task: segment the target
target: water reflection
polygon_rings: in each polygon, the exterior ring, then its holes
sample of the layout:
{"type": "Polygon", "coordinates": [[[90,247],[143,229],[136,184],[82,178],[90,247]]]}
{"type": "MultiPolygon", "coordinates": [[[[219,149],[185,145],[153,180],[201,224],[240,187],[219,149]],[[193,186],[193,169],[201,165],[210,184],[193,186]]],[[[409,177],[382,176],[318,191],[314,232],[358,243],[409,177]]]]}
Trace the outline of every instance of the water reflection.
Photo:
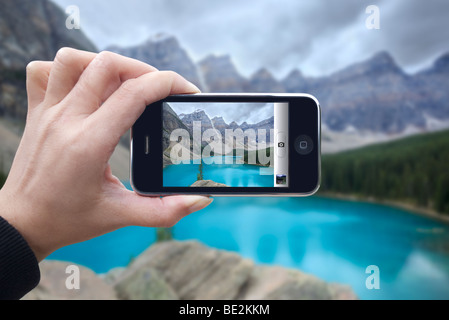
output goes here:
{"type": "MultiPolygon", "coordinates": [[[[215,226],[228,230],[228,239],[234,239],[239,253],[258,262],[297,268],[329,281],[350,284],[361,298],[406,299],[412,298],[425,299],[433,297],[449,298],[449,254],[439,252],[432,255],[422,246],[416,246],[421,241],[431,238],[437,243],[444,242],[449,230],[447,225],[406,212],[385,206],[314,197],[297,199],[254,199],[230,198],[215,199],[215,203],[199,215],[194,215],[181,222],[178,227],[180,239],[189,239],[182,235],[183,231],[192,228],[197,228],[194,237],[207,244],[217,244],[216,240],[210,240],[200,227],[215,226]],[[368,290],[365,286],[365,281],[368,275],[365,271],[368,265],[377,265],[381,273],[381,290],[368,290]],[[438,230],[429,234],[422,230],[438,230]],[[421,261],[414,266],[410,261],[421,261]],[[434,274],[440,275],[436,281],[434,274]],[[421,286],[428,288],[422,292],[421,286]]],[[[231,250],[224,240],[218,248],[231,250]]]]}
{"type": "MultiPolygon", "coordinates": [[[[174,229],[174,237],[179,240],[198,240],[209,246],[236,252],[259,263],[296,268],[319,277],[327,281],[349,284],[362,299],[449,299],[449,255],[447,249],[449,234],[449,225],[444,224],[403,211],[385,206],[315,197],[305,198],[216,198],[211,206],[182,220],[174,229]],[[365,271],[368,265],[378,265],[380,272],[381,290],[368,290],[364,285],[368,275],[365,271]]],[[[154,238],[154,230],[142,228],[125,228],[114,233],[80,244],[62,249],[54,254],[53,258],[84,264],[98,272],[105,272],[111,268],[128,264],[130,256],[135,256],[142,252],[154,238]]]]}

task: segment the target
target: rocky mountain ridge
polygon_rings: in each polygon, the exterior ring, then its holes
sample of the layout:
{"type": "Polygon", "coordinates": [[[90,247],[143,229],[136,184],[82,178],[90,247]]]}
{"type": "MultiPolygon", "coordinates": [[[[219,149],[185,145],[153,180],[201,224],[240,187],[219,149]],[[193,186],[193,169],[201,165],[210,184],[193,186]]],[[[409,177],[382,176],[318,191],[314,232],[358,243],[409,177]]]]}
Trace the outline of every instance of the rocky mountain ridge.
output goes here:
{"type": "MultiPolygon", "coordinates": [[[[199,61],[193,61],[175,36],[157,34],[141,45],[129,48],[109,47],[110,50],[145,61],[162,70],[167,69],[177,71],[196,84],[205,92],[304,92],[314,94],[322,104],[323,152],[340,150],[407,134],[449,128],[448,88],[449,84],[449,53],[442,55],[430,68],[412,75],[404,73],[388,52],[382,52],[365,61],[360,62],[327,76],[313,78],[302,74],[300,70],[294,68],[284,79],[276,79],[267,68],[262,68],[249,77],[242,77],[229,55],[210,55],[199,61]]],[[[52,60],[59,47],[68,46],[90,51],[99,51],[80,30],[68,30],[65,26],[66,14],[49,0],[5,0],[0,15],[0,36],[2,43],[0,50],[0,116],[11,122],[24,122],[26,114],[25,65],[32,60],[52,60]]],[[[129,139],[125,137],[123,145],[127,145],[129,139]]]]}
{"type": "Polygon", "coordinates": [[[0,37],[2,45],[0,47],[0,67],[17,70],[25,68],[28,62],[35,60],[52,60],[60,47],[70,47],[77,48],[89,51],[98,51],[95,46],[84,34],[81,30],[75,29],[67,30],[65,22],[67,17],[60,7],[48,0],[2,0],[2,7],[0,11],[0,37]]]}
{"type": "Polygon", "coordinates": [[[88,51],[96,52],[98,48],[79,30],[70,30],[65,27],[66,14],[53,2],[46,0],[3,0],[0,12],[0,37],[1,41],[0,52],[0,116],[12,118],[14,120],[24,121],[26,116],[27,108],[25,82],[26,78],[25,68],[28,63],[34,60],[48,61],[53,60],[57,51],[62,47],[71,47],[88,51]]]}
{"type": "Polygon", "coordinates": [[[223,117],[215,117],[211,119],[204,110],[198,109],[193,112],[189,114],[180,114],[179,117],[182,122],[189,128],[192,128],[193,124],[193,121],[200,121],[203,127],[207,129],[213,128],[216,129],[224,136],[226,129],[233,129],[231,130],[240,129],[243,131],[250,129],[256,130],[260,129],[264,129],[268,131],[274,126],[274,116],[254,124],[249,124],[245,121],[240,124],[233,120],[230,124],[226,123],[223,117]]]}
{"type": "MultiPolygon", "coordinates": [[[[98,52],[97,48],[84,34],[81,30],[66,28],[65,23],[67,17],[63,10],[49,0],[2,0],[0,14],[0,148],[0,172],[8,173],[21,139],[27,113],[26,72],[25,68],[28,63],[34,60],[50,61],[54,59],[57,51],[64,46],[94,52],[98,52]]],[[[118,145],[112,157],[110,163],[114,174],[124,181],[129,180],[129,153],[128,146],[118,145]]]]}
{"type": "MultiPolygon", "coordinates": [[[[259,147],[258,143],[262,141],[259,136],[259,130],[265,130],[265,136],[261,136],[267,147],[271,145],[270,129],[274,128],[274,116],[254,124],[249,124],[245,121],[239,125],[234,121],[228,125],[222,117],[215,117],[211,120],[204,110],[198,109],[191,113],[187,114],[177,114],[169,104],[163,104],[163,134],[162,138],[163,154],[163,159],[164,167],[173,163],[171,157],[172,157],[171,150],[179,141],[171,141],[170,137],[173,131],[177,129],[184,129],[190,134],[190,150],[183,150],[192,157],[199,155],[194,155],[195,150],[198,150],[211,142],[203,140],[206,138],[203,135],[205,131],[211,129],[216,130],[220,133],[224,147],[221,151],[224,154],[234,149],[238,149],[255,150],[259,147]],[[199,142],[193,140],[194,134],[193,135],[194,122],[201,122],[201,146],[195,144],[199,142]],[[226,130],[232,130],[241,129],[242,131],[234,131],[236,139],[232,140],[226,140],[226,130]],[[244,132],[249,129],[255,130],[254,140],[248,135],[245,140],[244,132]]],[[[220,152],[219,150],[214,150],[215,153],[220,152]]]]}
{"type": "Polygon", "coordinates": [[[255,131],[255,140],[244,144],[249,145],[259,142],[259,130],[265,130],[264,142],[266,142],[269,146],[271,139],[270,134],[270,130],[274,128],[274,116],[254,124],[249,124],[245,121],[239,125],[235,120],[228,124],[222,117],[215,117],[211,120],[204,110],[199,109],[189,114],[179,114],[180,119],[188,129],[192,137],[193,133],[193,122],[197,121],[201,122],[202,129],[201,131],[202,135],[207,129],[216,129],[220,134],[225,144],[226,130],[236,130],[240,129],[243,133],[249,129],[255,131]]]}
{"type": "MultiPolygon", "coordinates": [[[[344,132],[348,130],[363,132],[382,133],[392,135],[413,131],[430,131],[449,126],[449,109],[447,88],[449,84],[448,53],[436,60],[433,67],[413,75],[406,74],[398,65],[388,52],[379,52],[367,60],[356,63],[330,75],[316,78],[304,76],[299,69],[294,69],[283,79],[277,80],[267,68],[262,68],[248,78],[241,75],[229,55],[210,55],[195,63],[192,59],[186,56],[177,61],[173,61],[172,65],[197,65],[196,74],[202,81],[204,92],[244,92],[309,93],[316,96],[321,103],[323,125],[325,129],[336,132],[344,132]]],[[[175,43],[175,37],[166,36],[162,42],[152,41],[152,45],[163,46],[167,39],[172,39],[169,43],[175,43]]],[[[158,68],[160,62],[154,58],[151,62],[158,68]]],[[[178,41],[175,51],[182,50],[178,41]]],[[[191,73],[186,73],[188,79],[191,73]]]]}

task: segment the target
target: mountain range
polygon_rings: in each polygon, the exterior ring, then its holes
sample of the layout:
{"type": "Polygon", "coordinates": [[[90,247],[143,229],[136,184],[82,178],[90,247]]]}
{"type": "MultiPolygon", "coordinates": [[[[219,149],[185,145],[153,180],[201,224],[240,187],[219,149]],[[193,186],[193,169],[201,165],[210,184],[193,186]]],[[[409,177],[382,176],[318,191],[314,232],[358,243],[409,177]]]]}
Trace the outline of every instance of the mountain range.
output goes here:
{"type": "MultiPolygon", "coordinates": [[[[270,143],[270,130],[274,128],[274,116],[259,122],[255,124],[248,124],[246,121],[240,124],[233,120],[230,124],[226,123],[223,117],[215,117],[211,119],[209,117],[204,110],[199,109],[189,114],[180,114],[179,117],[182,122],[186,125],[189,131],[193,130],[193,121],[200,121],[202,126],[202,133],[208,129],[216,129],[221,135],[224,142],[226,130],[233,130],[240,129],[244,132],[249,129],[253,129],[256,134],[261,130],[265,130],[266,134],[264,140],[265,142],[270,143]]],[[[258,137],[257,135],[254,142],[258,142],[258,137]]]]}
{"type": "Polygon", "coordinates": [[[405,73],[388,52],[379,52],[366,61],[356,63],[344,69],[327,76],[313,78],[305,76],[297,69],[292,70],[284,79],[278,80],[266,68],[262,68],[247,79],[240,74],[229,55],[210,55],[196,63],[191,59],[175,37],[166,35],[157,35],[140,46],[129,48],[112,47],[107,49],[124,55],[143,60],[162,70],[167,69],[174,70],[196,84],[205,92],[242,92],[309,93],[315,95],[321,103],[323,115],[323,127],[331,131],[340,132],[351,131],[381,133],[393,135],[409,132],[429,131],[449,126],[449,106],[447,102],[449,97],[449,58],[449,54],[443,55],[428,69],[412,75],[405,73]],[[168,52],[169,47],[170,55],[155,55],[154,52],[168,52]],[[169,61],[168,56],[174,58],[169,61]]]}
{"type": "MultiPolygon", "coordinates": [[[[335,73],[320,77],[308,77],[295,68],[284,79],[278,79],[271,74],[266,65],[249,77],[242,76],[229,55],[209,55],[198,61],[194,61],[175,36],[160,34],[151,37],[142,44],[126,48],[115,46],[106,49],[144,61],[162,70],[174,70],[200,87],[203,92],[267,92],[310,93],[317,97],[322,106],[323,152],[338,151],[411,133],[429,131],[449,127],[449,53],[441,55],[431,67],[414,74],[405,73],[388,52],[379,52],[367,60],[361,61],[335,73]]],[[[11,162],[24,125],[27,112],[27,97],[25,83],[25,67],[31,60],[52,60],[58,49],[64,46],[95,52],[100,51],[81,30],[68,30],[65,26],[66,15],[63,10],[49,0],[3,0],[0,12],[0,123],[1,129],[16,137],[12,143],[0,142],[1,163],[5,172],[11,162]]],[[[234,125],[221,123],[220,119],[211,119],[218,128],[234,125]]],[[[129,138],[124,140],[123,146],[127,148],[129,138]]],[[[6,132],[1,138],[6,140],[6,132]]]]}
{"type": "MultiPolygon", "coordinates": [[[[274,116],[254,124],[248,124],[246,121],[240,124],[234,121],[228,124],[224,121],[223,117],[215,117],[211,119],[204,110],[198,109],[191,113],[187,114],[178,114],[167,104],[163,104],[163,150],[166,150],[174,145],[170,141],[170,135],[174,129],[183,129],[189,132],[191,140],[193,139],[193,122],[201,122],[201,136],[207,130],[212,129],[217,130],[221,136],[223,144],[229,144],[230,142],[226,140],[226,129],[235,130],[240,129],[244,132],[249,129],[253,129],[256,134],[254,141],[248,137],[241,144],[237,141],[232,143],[231,149],[239,148],[246,149],[256,149],[259,138],[258,134],[259,130],[265,130],[266,134],[263,140],[269,147],[271,144],[270,130],[274,128],[274,116]]],[[[201,142],[203,146],[207,144],[206,140],[201,142]]]]}

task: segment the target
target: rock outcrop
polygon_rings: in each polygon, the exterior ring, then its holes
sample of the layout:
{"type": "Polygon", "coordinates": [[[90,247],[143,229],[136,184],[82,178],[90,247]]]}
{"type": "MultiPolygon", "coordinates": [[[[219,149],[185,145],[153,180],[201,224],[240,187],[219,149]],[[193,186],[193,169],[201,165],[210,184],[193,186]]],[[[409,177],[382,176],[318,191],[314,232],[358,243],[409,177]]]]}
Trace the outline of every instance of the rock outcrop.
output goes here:
{"type": "Polygon", "coordinates": [[[253,92],[270,93],[281,93],[285,92],[285,89],[281,83],[276,80],[273,76],[266,68],[262,68],[255,73],[250,79],[250,85],[253,92]]]}
{"type": "Polygon", "coordinates": [[[113,269],[107,274],[100,277],[88,269],[80,266],[80,290],[68,290],[65,285],[68,274],[64,272],[70,263],[54,261],[45,261],[41,263],[42,280],[38,287],[23,298],[27,300],[48,299],[90,299],[171,300],[264,300],[331,299],[358,299],[349,286],[326,282],[316,277],[297,270],[274,266],[256,265],[252,260],[240,257],[237,253],[209,248],[196,241],[168,241],[154,244],[134,260],[128,267],[113,269]]]}
{"type": "Polygon", "coordinates": [[[255,265],[253,261],[243,258],[236,253],[209,248],[195,241],[179,242],[170,241],[157,244],[152,246],[138,257],[115,281],[115,287],[120,298],[132,298],[145,299],[154,296],[149,289],[152,283],[157,283],[155,286],[162,296],[170,296],[188,300],[207,299],[225,300],[230,299],[246,300],[251,299],[259,300],[264,299],[356,299],[355,295],[349,287],[337,284],[329,284],[311,275],[306,274],[298,270],[288,269],[277,266],[265,266],[255,265]],[[137,291],[148,295],[136,295],[137,291]],[[162,280],[155,280],[158,274],[162,280]]]}
{"type": "Polygon", "coordinates": [[[95,47],[80,30],[70,30],[65,27],[66,14],[52,2],[47,0],[3,0],[0,12],[0,37],[1,41],[0,50],[0,116],[12,118],[24,122],[27,111],[27,98],[25,86],[25,68],[28,63],[34,60],[53,60],[56,53],[61,47],[71,47],[89,51],[97,51],[95,47]]]}
{"type": "Polygon", "coordinates": [[[178,116],[168,104],[163,104],[162,117],[162,126],[163,130],[162,135],[162,141],[163,149],[161,150],[166,150],[170,145],[170,136],[173,130],[182,129],[186,130],[190,132],[186,126],[181,120],[178,116]]]}
{"type": "Polygon", "coordinates": [[[209,55],[198,63],[201,72],[203,76],[209,92],[244,92],[249,86],[248,80],[241,76],[237,70],[229,55],[209,55]]]}
{"type": "Polygon", "coordinates": [[[107,283],[90,269],[68,262],[45,260],[40,264],[41,276],[41,280],[38,286],[24,297],[23,300],[114,300],[118,298],[113,287],[107,283]],[[65,283],[72,273],[67,267],[72,265],[78,267],[80,276],[79,289],[73,289],[69,290],[65,283]]]}
{"type": "Polygon", "coordinates": [[[211,180],[199,180],[197,181],[190,186],[192,187],[230,187],[225,184],[215,182],[211,180]]]}
{"type": "Polygon", "coordinates": [[[198,109],[193,112],[189,114],[182,114],[178,115],[180,119],[181,119],[183,123],[188,129],[191,137],[193,137],[193,126],[194,122],[200,122],[201,126],[201,137],[205,131],[211,129],[213,129],[213,125],[211,120],[205,112],[204,110],[198,109]]]}
{"type": "Polygon", "coordinates": [[[51,1],[45,0],[2,0],[2,7],[0,11],[0,37],[2,44],[0,47],[0,66],[8,69],[19,70],[25,68],[28,62],[35,60],[52,60],[58,49],[62,47],[71,47],[91,51],[97,50],[90,40],[85,36],[81,30],[66,28],[66,21],[67,17],[63,10],[51,1]]]}

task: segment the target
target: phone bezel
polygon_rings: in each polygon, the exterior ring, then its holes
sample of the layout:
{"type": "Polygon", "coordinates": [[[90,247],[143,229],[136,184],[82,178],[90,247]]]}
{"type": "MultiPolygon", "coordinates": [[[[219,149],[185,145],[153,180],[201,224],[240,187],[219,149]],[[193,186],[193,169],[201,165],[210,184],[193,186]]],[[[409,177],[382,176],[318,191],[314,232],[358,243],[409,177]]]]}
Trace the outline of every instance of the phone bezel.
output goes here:
{"type": "Polygon", "coordinates": [[[317,192],[320,186],[321,176],[321,108],[319,102],[314,96],[307,94],[222,94],[206,94],[200,93],[187,95],[174,95],[149,105],[131,129],[130,150],[130,183],[133,190],[143,196],[161,196],[187,194],[191,194],[215,196],[274,196],[278,197],[287,196],[310,196],[317,192]],[[165,102],[289,102],[289,107],[289,174],[290,180],[289,187],[229,187],[225,188],[215,187],[163,187],[162,180],[162,104],[165,102]],[[293,143],[300,134],[310,136],[314,143],[314,148],[309,155],[299,155],[295,150],[293,143]],[[149,154],[145,154],[144,142],[146,136],[150,136],[149,154]],[[302,185],[298,184],[301,178],[302,185]],[[158,168],[155,174],[154,168],[158,168]]]}

